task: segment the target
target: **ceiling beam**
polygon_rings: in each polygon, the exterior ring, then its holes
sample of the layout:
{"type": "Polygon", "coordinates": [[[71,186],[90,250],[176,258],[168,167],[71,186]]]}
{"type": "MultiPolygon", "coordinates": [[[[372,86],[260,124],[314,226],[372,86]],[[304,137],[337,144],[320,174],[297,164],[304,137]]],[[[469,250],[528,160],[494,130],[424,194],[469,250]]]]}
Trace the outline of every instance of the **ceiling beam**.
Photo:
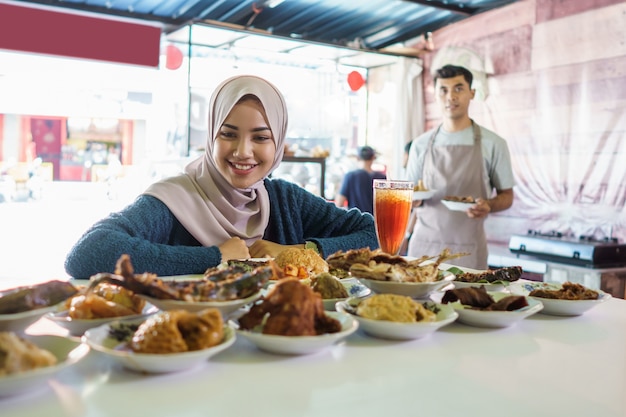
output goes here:
{"type": "Polygon", "coordinates": [[[404,0],[404,1],[418,4],[434,8],[448,11],[461,14],[466,16],[470,16],[477,12],[480,9],[473,7],[463,7],[456,5],[451,4],[447,2],[438,0],[404,0]]]}

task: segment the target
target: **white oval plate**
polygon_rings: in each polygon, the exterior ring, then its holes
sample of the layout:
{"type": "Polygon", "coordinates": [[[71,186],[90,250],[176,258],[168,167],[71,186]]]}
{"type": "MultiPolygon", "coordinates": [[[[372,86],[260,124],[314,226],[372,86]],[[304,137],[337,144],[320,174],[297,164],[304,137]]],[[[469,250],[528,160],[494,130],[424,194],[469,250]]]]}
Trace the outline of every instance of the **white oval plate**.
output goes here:
{"type": "MultiPolygon", "coordinates": [[[[505,291],[510,284],[510,282],[504,283],[469,282],[461,281],[457,280],[455,276],[455,280],[453,281],[455,288],[460,288],[477,287],[484,286],[486,291],[491,292],[496,292],[505,291]]],[[[446,270],[452,267],[460,269],[466,272],[473,273],[475,274],[484,272],[484,270],[479,270],[466,267],[462,267],[445,264],[440,265],[440,269],[444,269],[446,270]]]]}
{"type": "Polygon", "coordinates": [[[58,312],[51,312],[45,315],[46,318],[69,331],[70,335],[75,336],[82,336],[86,330],[117,320],[121,319],[144,318],[159,311],[157,307],[147,302],[146,303],[141,314],[126,316],[105,318],[93,319],[74,319],[70,317],[68,311],[66,310],[58,312]]]}
{"type": "Polygon", "coordinates": [[[427,200],[431,198],[435,194],[437,190],[428,190],[424,191],[414,191],[413,194],[413,200],[427,200]]]}
{"type": "Polygon", "coordinates": [[[0,314],[0,331],[11,331],[19,333],[23,333],[29,326],[37,321],[42,317],[47,314],[58,310],[62,303],[56,305],[12,314],[0,314]]]}
{"type": "Polygon", "coordinates": [[[541,312],[544,314],[560,316],[578,316],[583,314],[587,311],[611,298],[611,295],[600,290],[596,290],[599,294],[599,298],[594,300],[572,300],[552,299],[530,296],[529,298],[536,300],[542,303],[544,307],[541,312]]]}
{"type": "Polygon", "coordinates": [[[458,313],[449,305],[433,303],[438,309],[436,321],[432,322],[427,322],[405,323],[370,319],[362,317],[350,312],[357,307],[361,300],[349,299],[337,303],[336,307],[338,311],[348,313],[359,322],[359,327],[366,333],[372,336],[385,339],[400,340],[411,340],[424,337],[434,332],[440,328],[453,322],[458,318],[458,313]]]}
{"type": "Polygon", "coordinates": [[[262,291],[260,290],[247,298],[224,301],[212,301],[194,302],[178,300],[164,300],[142,295],[140,296],[163,311],[182,309],[191,312],[197,312],[209,308],[215,308],[219,310],[224,318],[225,318],[240,308],[255,301],[262,296],[262,291]]]}
{"type": "Polygon", "coordinates": [[[475,205],[475,203],[469,203],[453,201],[445,200],[441,200],[442,203],[450,210],[455,211],[459,211],[464,212],[475,205]]]}
{"type": "MultiPolygon", "coordinates": [[[[530,297],[526,297],[528,305],[524,308],[512,311],[486,311],[469,308],[464,306],[457,301],[449,304],[459,313],[458,321],[465,324],[477,327],[498,328],[502,328],[511,326],[543,309],[543,304],[539,301],[530,297]]],[[[508,293],[497,292],[489,294],[497,301],[507,296],[512,296],[508,293]]]]}
{"type": "Polygon", "coordinates": [[[133,320],[119,320],[87,330],[82,338],[92,349],[103,353],[121,365],[131,370],[148,373],[170,373],[189,369],[207,361],[211,357],[228,348],[234,343],[236,338],[235,333],[230,327],[224,325],[224,339],[220,344],[206,349],[179,353],[163,354],[157,354],[135,353],[124,343],[108,335],[110,327],[121,321],[125,323],[140,324],[142,319],[133,320]]]}
{"type": "Polygon", "coordinates": [[[432,294],[442,289],[451,283],[455,277],[453,274],[446,271],[442,271],[445,275],[441,280],[432,282],[400,282],[375,280],[356,277],[361,283],[376,293],[381,294],[387,293],[408,296],[412,298],[427,298],[432,294]]]}
{"type": "Polygon", "coordinates": [[[367,287],[354,278],[345,278],[340,280],[341,282],[347,290],[349,297],[343,298],[323,299],[324,309],[328,311],[335,311],[337,302],[346,300],[351,297],[362,298],[360,297],[365,297],[371,293],[371,290],[367,287]]]}
{"type": "Polygon", "coordinates": [[[357,330],[359,324],[350,314],[339,312],[326,312],[327,315],[340,321],[342,326],[341,332],[331,333],[313,336],[290,336],[268,335],[255,331],[243,330],[239,330],[236,322],[232,321],[230,322],[233,327],[237,329],[238,334],[251,342],[260,350],[272,353],[286,355],[304,355],[314,353],[320,351],[333,345],[346,338],[357,330]]]}
{"type": "Polygon", "coordinates": [[[38,346],[49,351],[56,356],[58,361],[56,365],[36,369],[19,373],[4,376],[0,376],[0,397],[12,396],[32,391],[43,386],[59,372],[75,364],[87,355],[90,347],[78,341],[63,337],[50,335],[19,335],[38,346]]]}
{"type": "MultiPolygon", "coordinates": [[[[581,315],[590,309],[611,298],[610,294],[600,290],[593,289],[599,293],[599,298],[595,300],[568,300],[550,299],[539,297],[531,297],[543,303],[544,305],[543,314],[562,316],[576,316],[581,315]]],[[[519,280],[511,284],[509,289],[511,293],[520,294],[528,296],[530,292],[536,289],[554,290],[558,290],[562,288],[561,282],[540,282],[523,280],[519,280]]]]}

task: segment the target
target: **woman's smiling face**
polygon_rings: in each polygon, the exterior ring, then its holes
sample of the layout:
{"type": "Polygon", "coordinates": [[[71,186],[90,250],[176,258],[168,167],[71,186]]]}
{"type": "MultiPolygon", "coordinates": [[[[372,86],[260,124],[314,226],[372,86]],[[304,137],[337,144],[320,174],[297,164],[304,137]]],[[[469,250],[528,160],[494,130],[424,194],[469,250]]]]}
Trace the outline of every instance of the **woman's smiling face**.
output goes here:
{"type": "Polygon", "coordinates": [[[235,105],[220,128],[214,143],[213,152],[216,165],[219,171],[223,176],[233,187],[243,189],[248,188],[268,175],[273,165],[276,152],[276,147],[272,132],[266,119],[265,111],[260,101],[254,98],[245,98],[235,105]]]}

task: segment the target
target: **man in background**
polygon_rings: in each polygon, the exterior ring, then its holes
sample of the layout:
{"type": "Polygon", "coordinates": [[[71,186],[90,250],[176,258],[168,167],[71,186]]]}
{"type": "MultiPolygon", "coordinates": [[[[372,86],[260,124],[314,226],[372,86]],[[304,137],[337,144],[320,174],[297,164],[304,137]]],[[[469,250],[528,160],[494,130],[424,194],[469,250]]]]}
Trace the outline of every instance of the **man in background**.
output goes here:
{"type": "Polygon", "coordinates": [[[505,210],[512,206],[514,179],[508,146],[505,140],[493,132],[476,124],[468,115],[469,106],[475,94],[472,84],[473,78],[472,73],[464,67],[446,65],[436,71],[434,78],[436,101],[442,113],[442,124],[414,139],[411,146],[407,168],[407,179],[417,184],[420,179],[427,188],[436,192],[430,199],[413,203],[418,206],[416,223],[409,241],[408,256],[437,256],[445,247],[454,253],[464,252],[470,255],[445,262],[477,269],[486,269],[488,254],[484,222],[489,213],[505,210]],[[465,211],[450,211],[440,200],[449,197],[471,197],[476,202],[465,211]]]}
{"type": "Polygon", "coordinates": [[[363,212],[367,212],[373,214],[373,179],[386,179],[386,175],[382,172],[373,170],[372,166],[376,158],[376,152],[371,146],[362,146],[358,151],[359,168],[355,170],[348,172],[344,177],[340,190],[335,199],[335,204],[339,207],[358,208],[363,212]]]}

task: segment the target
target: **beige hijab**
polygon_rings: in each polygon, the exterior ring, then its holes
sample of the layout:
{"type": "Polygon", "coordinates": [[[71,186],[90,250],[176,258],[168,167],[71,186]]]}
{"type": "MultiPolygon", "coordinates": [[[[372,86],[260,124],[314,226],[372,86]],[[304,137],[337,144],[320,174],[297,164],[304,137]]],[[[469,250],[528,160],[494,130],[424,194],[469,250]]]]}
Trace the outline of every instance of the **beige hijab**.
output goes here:
{"type": "Polygon", "coordinates": [[[187,165],[183,174],[156,183],[150,186],[144,194],[151,195],[161,200],[189,232],[204,246],[220,245],[228,239],[236,236],[246,241],[248,246],[262,237],[269,220],[270,205],[267,191],[262,180],[245,189],[234,188],[218,171],[213,155],[214,143],[219,130],[232,109],[243,96],[251,94],[257,97],[262,103],[276,146],[276,152],[273,164],[268,174],[277,168],[283,158],[285,137],[287,126],[287,109],[283,96],[275,86],[263,79],[255,76],[244,75],[230,78],[222,82],[214,91],[209,104],[209,114],[208,139],[205,154],[187,165]]]}

